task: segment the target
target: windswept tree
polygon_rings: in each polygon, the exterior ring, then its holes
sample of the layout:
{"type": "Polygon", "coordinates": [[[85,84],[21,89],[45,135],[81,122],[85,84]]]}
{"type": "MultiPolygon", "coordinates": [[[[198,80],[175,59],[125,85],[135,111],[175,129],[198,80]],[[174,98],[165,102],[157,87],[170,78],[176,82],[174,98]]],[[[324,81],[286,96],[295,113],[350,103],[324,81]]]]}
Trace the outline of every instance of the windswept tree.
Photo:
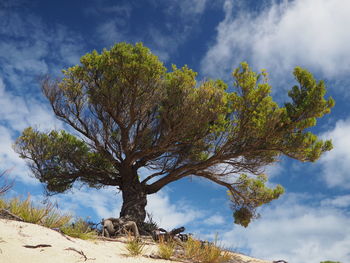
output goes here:
{"type": "Polygon", "coordinates": [[[204,178],[228,189],[236,223],[247,226],[256,213],[256,208],[277,198],[284,192],[281,186],[271,189],[266,186],[266,177],[261,174],[263,167],[276,162],[282,154],[304,162],[317,160],[322,153],[332,148],[331,142],[319,140],[316,135],[306,130],[316,124],[316,119],[329,112],[334,104],[333,99],[324,99],[326,89],[323,81],[317,82],[309,72],[299,67],[295,68],[294,75],[297,83],[288,94],[291,100],[282,107],[272,100],[266,72],[257,74],[244,62],[233,73],[233,87],[229,89],[227,84],[220,80],[209,80],[196,83],[196,73],[186,66],[179,69],[174,66],[169,72],[154,54],[140,43],[135,45],[120,43],[100,54],[94,51],[83,56],[80,64],[63,71],[63,78],[59,80],[45,79],[42,84],[42,89],[57,117],[79,133],[79,137],[64,131],[41,132],[30,127],[24,130],[14,147],[21,157],[27,159],[32,172],[46,187],[48,193],[61,193],[71,188],[76,181],[92,187],[114,186],[121,191],[123,200],[120,216],[129,216],[139,224],[144,221],[146,214],[147,195],[156,193],[168,184],[188,176],[204,178]],[[148,169],[147,176],[140,176],[140,168],[148,169]]]}

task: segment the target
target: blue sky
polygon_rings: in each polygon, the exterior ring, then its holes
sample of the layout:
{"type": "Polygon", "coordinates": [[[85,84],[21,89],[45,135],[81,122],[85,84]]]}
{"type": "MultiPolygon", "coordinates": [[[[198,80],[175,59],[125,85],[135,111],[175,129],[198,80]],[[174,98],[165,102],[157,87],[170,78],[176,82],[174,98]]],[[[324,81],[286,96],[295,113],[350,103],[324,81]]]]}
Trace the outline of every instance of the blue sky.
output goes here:
{"type": "MultiPolygon", "coordinates": [[[[40,91],[38,77],[43,74],[60,75],[60,70],[78,63],[81,56],[95,49],[99,51],[121,41],[133,43],[141,41],[168,66],[173,63],[179,66],[186,64],[199,73],[199,80],[208,77],[221,78],[232,85],[231,71],[242,61],[248,61],[255,70],[267,69],[273,88],[273,95],[277,101],[282,102],[287,98],[287,91],[294,84],[291,72],[295,66],[305,67],[319,79],[325,80],[330,95],[336,100],[336,105],[331,114],[321,120],[313,131],[320,136],[333,139],[334,150],[326,154],[316,163],[301,163],[284,157],[274,166],[266,168],[271,184],[281,183],[286,189],[286,195],[259,210],[262,216],[247,228],[234,225],[225,190],[220,187],[196,178],[187,178],[169,185],[159,193],[149,196],[147,209],[161,226],[168,229],[184,225],[188,231],[202,238],[212,238],[217,231],[224,245],[256,257],[271,260],[283,259],[296,263],[317,263],[323,260],[350,262],[350,152],[350,84],[350,30],[350,2],[346,0],[296,0],[292,1],[250,0],[169,0],[121,1],[93,0],[79,1],[1,0],[0,5],[0,162],[1,170],[9,170],[8,176],[15,179],[16,185],[10,194],[19,194],[26,196],[29,191],[35,201],[43,200],[43,186],[35,179],[30,176],[30,171],[10,146],[25,127],[32,126],[45,130],[67,128],[56,119],[40,91]]],[[[97,190],[81,188],[68,193],[52,197],[50,201],[57,201],[60,208],[84,217],[89,216],[96,222],[103,218],[118,215],[121,204],[120,196],[112,187],[97,190]]]]}

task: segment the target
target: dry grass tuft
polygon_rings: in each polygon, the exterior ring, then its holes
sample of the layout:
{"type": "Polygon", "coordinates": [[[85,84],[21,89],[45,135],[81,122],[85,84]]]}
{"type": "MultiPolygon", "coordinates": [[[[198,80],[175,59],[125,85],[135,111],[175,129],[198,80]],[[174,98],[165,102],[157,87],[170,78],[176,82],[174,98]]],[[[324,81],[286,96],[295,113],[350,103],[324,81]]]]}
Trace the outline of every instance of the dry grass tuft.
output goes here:
{"type": "Polygon", "coordinates": [[[145,244],[140,238],[134,237],[129,233],[128,236],[128,240],[126,244],[126,250],[128,251],[129,255],[133,256],[137,256],[142,254],[143,253],[145,248],[145,244]]]}
{"type": "Polygon", "coordinates": [[[169,260],[174,254],[175,249],[176,245],[176,243],[171,241],[169,242],[167,242],[161,241],[158,246],[158,256],[163,259],[169,260]]]}
{"type": "Polygon", "coordinates": [[[27,197],[24,201],[20,199],[22,198],[16,197],[9,199],[0,198],[0,208],[6,209],[17,216],[23,219],[25,222],[37,224],[47,227],[52,228],[57,228],[61,227],[65,225],[72,219],[71,215],[59,213],[52,203],[48,203],[43,206],[35,206],[32,202],[29,193],[27,197]]]}
{"type": "Polygon", "coordinates": [[[194,239],[190,237],[188,241],[184,243],[184,256],[186,259],[193,260],[196,262],[207,263],[223,263],[228,261],[232,259],[232,257],[229,252],[224,250],[217,245],[217,240],[215,239],[214,243],[208,243],[206,244],[194,239]]]}

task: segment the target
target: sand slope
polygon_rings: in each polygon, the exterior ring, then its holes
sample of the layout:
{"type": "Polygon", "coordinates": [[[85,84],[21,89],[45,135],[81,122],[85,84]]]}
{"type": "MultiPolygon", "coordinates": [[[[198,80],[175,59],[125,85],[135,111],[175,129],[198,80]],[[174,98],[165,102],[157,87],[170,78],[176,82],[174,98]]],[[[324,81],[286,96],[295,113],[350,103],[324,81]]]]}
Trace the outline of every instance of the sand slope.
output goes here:
{"type": "MultiPolygon", "coordinates": [[[[68,239],[56,231],[37,225],[10,220],[0,219],[0,263],[44,263],[83,262],[106,263],[169,263],[174,261],[148,258],[151,253],[156,253],[157,248],[154,244],[146,245],[144,256],[134,257],[129,257],[125,248],[125,244],[121,242],[97,241],[83,240],[72,238],[68,239]],[[35,246],[40,245],[51,245],[51,247],[26,248],[24,245],[35,246]],[[81,251],[84,255],[77,253],[81,251]]],[[[251,258],[243,255],[235,254],[235,260],[231,262],[248,263],[268,263],[271,261],[265,261],[251,258]]]]}

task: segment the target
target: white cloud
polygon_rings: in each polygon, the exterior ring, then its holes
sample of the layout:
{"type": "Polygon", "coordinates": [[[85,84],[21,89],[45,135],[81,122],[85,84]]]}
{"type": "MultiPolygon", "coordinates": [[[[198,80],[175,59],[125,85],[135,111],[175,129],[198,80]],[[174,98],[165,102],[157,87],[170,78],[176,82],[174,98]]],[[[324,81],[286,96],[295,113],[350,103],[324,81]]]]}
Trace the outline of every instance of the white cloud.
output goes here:
{"type": "Polygon", "coordinates": [[[331,206],[335,207],[342,208],[350,207],[350,195],[344,195],[342,196],[338,196],[334,198],[328,198],[324,200],[322,200],[321,205],[326,206],[331,206]]]}
{"type": "Polygon", "coordinates": [[[269,178],[273,178],[278,176],[285,172],[285,168],[283,166],[281,162],[277,162],[277,163],[270,164],[269,166],[265,167],[264,171],[262,172],[269,176],[269,178]]]}
{"type": "Polygon", "coordinates": [[[203,212],[191,206],[184,202],[178,201],[174,203],[170,201],[169,197],[164,190],[163,190],[155,194],[148,196],[148,204],[146,208],[148,212],[152,215],[154,220],[158,223],[159,226],[168,230],[181,226],[185,226],[191,222],[197,220],[203,216],[203,212]]]}
{"type": "Polygon", "coordinates": [[[335,128],[323,134],[322,138],[328,139],[332,139],[334,149],[324,154],[320,160],[321,169],[321,173],[327,183],[329,187],[338,187],[348,189],[350,189],[350,136],[349,138],[350,130],[350,120],[349,119],[345,120],[339,120],[336,124],[335,128]]]}
{"type": "Polygon", "coordinates": [[[0,32],[2,36],[0,43],[0,72],[13,89],[24,94],[33,87],[33,83],[38,87],[38,77],[47,74],[52,74],[56,75],[63,68],[79,62],[79,57],[83,54],[84,42],[80,35],[61,25],[48,26],[38,17],[26,11],[26,7],[22,7],[22,13],[16,11],[16,9],[6,9],[0,10],[0,32]]]}
{"type": "Polygon", "coordinates": [[[215,214],[216,215],[213,215],[209,217],[203,221],[204,224],[211,225],[215,226],[224,224],[225,222],[225,220],[223,216],[215,214]]]}
{"type": "Polygon", "coordinates": [[[74,213],[78,209],[90,209],[97,215],[98,219],[113,217],[119,217],[119,213],[121,208],[121,203],[122,203],[120,194],[117,193],[117,189],[114,187],[108,187],[100,189],[96,189],[85,187],[81,188],[74,188],[73,191],[60,195],[55,195],[49,199],[53,202],[57,202],[59,208],[65,210],[65,211],[74,213]]]}
{"type": "Polygon", "coordinates": [[[324,206],[315,202],[311,196],[296,194],[288,194],[275,203],[273,207],[267,207],[262,210],[262,218],[255,221],[246,228],[236,226],[232,229],[223,235],[223,241],[226,246],[238,248],[248,248],[250,256],[271,260],[276,260],[283,259],[289,262],[298,263],[318,263],[325,260],[331,260],[345,262],[350,262],[350,256],[348,248],[350,247],[350,222],[348,213],[331,206],[324,206]]]}
{"type": "Polygon", "coordinates": [[[0,76],[0,120],[6,123],[8,129],[14,131],[20,132],[25,128],[29,126],[36,126],[39,128],[46,129],[61,128],[62,124],[57,120],[48,105],[41,102],[32,97],[26,99],[23,97],[15,95],[8,91],[3,81],[0,76]]]}
{"type": "MultiPolygon", "coordinates": [[[[209,3],[207,0],[183,0],[179,1],[165,0],[149,0],[147,4],[152,5],[152,9],[165,18],[161,27],[151,19],[142,24],[139,24],[137,29],[138,35],[134,32],[130,32],[130,20],[133,20],[137,14],[133,13],[130,6],[121,4],[119,7],[113,5],[94,8],[93,12],[90,7],[86,11],[87,14],[99,15],[101,21],[96,27],[96,36],[108,45],[113,45],[118,42],[125,41],[133,43],[142,41],[163,61],[167,61],[172,53],[173,55],[183,43],[194,33],[200,29],[198,26],[200,18],[205,11],[209,3]],[[115,13],[115,15],[104,18],[111,13],[115,13]]],[[[140,8],[141,4],[134,2],[135,9],[140,8]]]]}
{"type": "Polygon", "coordinates": [[[205,11],[206,5],[207,7],[208,1],[206,0],[182,0],[180,1],[171,1],[167,3],[167,12],[170,13],[179,12],[180,10],[181,16],[185,19],[194,19],[205,11]]]}
{"type": "Polygon", "coordinates": [[[346,25],[350,23],[350,18],[348,14],[350,10],[350,2],[342,0],[302,0],[274,2],[262,12],[257,15],[236,7],[231,0],[227,0],[224,5],[225,19],[218,25],[216,43],[210,48],[202,61],[201,67],[205,74],[217,77],[229,76],[230,71],[242,61],[247,61],[257,69],[266,68],[272,73],[272,77],[279,78],[283,73],[283,78],[292,71],[295,66],[299,65],[320,73],[327,77],[333,77],[342,76],[350,72],[350,48],[348,44],[350,40],[350,33],[346,25]]]}
{"type": "Polygon", "coordinates": [[[2,158],[0,167],[3,170],[12,168],[10,175],[23,182],[33,184],[38,183],[38,181],[29,176],[30,173],[24,162],[12,149],[12,145],[23,129],[29,126],[33,126],[42,130],[57,129],[62,128],[62,123],[57,120],[48,104],[41,95],[38,77],[48,73],[55,75],[64,67],[69,66],[73,63],[77,63],[81,52],[82,43],[80,35],[70,31],[63,26],[57,25],[51,28],[46,25],[37,17],[28,12],[27,13],[22,9],[23,13],[16,12],[19,9],[14,9],[10,12],[5,6],[0,12],[0,32],[2,36],[0,43],[0,130],[1,139],[0,142],[1,146],[0,153],[2,158]]]}
{"type": "Polygon", "coordinates": [[[123,30],[119,27],[117,22],[113,20],[102,23],[98,26],[96,30],[100,38],[105,42],[110,45],[113,45],[118,42],[125,41],[125,36],[123,30]]]}
{"type": "Polygon", "coordinates": [[[29,126],[35,126],[44,130],[62,127],[61,123],[56,120],[47,105],[42,104],[33,98],[26,100],[22,97],[16,96],[7,90],[2,79],[0,77],[0,123],[1,121],[0,130],[0,156],[1,162],[0,166],[2,170],[10,169],[9,176],[26,183],[33,184],[38,184],[39,182],[29,175],[29,170],[26,165],[24,160],[19,158],[18,154],[13,151],[12,146],[16,138],[23,129],[29,126]]]}
{"type": "Polygon", "coordinates": [[[39,184],[37,180],[30,176],[28,176],[28,170],[25,164],[24,160],[20,159],[18,155],[12,149],[12,145],[14,141],[10,131],[7,127],[0,125],[0,171],[1,172],[7,171],[7,177],[12,178],[9,180],[15,179],[15,183],[18,179],[19,180],[26,184],[32,185],[39,184]]]}

